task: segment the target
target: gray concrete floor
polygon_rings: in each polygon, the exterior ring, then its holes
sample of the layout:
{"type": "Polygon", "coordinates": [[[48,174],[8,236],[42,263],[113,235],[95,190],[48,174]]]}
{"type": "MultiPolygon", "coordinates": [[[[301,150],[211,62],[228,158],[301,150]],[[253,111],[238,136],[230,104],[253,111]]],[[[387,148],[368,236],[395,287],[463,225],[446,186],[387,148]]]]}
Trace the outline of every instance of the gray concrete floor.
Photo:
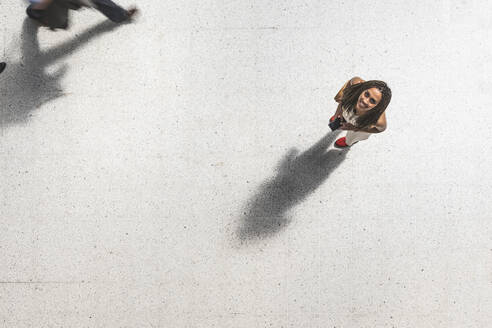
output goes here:
{"type": "Polygon", "coordinates": [[[73,14],[71,30],[54,32],[23,22],[25,4],[19,1],[0,2],[2,57],[10,65],[0,77],[1,130],[0,139],[1,190],[0,207],[0,327],[488,327],[492,326],[492,228],[491,223],[492,161],[491,2],[452,0],[416,3],[405,1],[222,1],[180,2],[149,0],[138,3],[143,13],[134,25],[109,25],[99,13],[87,9],[73,14]],[[388,130],[354,146],[348,153],[331,148],[335,135],[328,133],[327,122],[336,107],[333,97],[344,82],[354,76],[387,81],[394,93],[388,112],[388,130]]]}

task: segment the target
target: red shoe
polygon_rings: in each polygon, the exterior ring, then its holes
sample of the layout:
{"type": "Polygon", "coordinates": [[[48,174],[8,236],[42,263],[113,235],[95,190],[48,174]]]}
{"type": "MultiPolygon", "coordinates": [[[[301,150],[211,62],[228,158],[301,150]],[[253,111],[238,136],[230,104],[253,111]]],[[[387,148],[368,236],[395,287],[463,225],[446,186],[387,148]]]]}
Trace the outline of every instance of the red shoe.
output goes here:
{"type": "Polygon", "coordinates": [[[338,148],[343,148],[348,147],[350,146],[346,144],[346,137],[342,137],[337,140],[336,141],[334,145],[338,148]]]}

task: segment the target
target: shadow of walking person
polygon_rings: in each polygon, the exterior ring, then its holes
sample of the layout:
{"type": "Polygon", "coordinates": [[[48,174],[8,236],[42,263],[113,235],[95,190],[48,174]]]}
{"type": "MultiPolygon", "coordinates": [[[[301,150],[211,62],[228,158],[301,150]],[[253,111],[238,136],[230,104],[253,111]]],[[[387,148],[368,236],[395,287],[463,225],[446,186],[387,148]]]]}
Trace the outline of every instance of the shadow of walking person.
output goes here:
{"type": "Polygon", "coordinates": [[[338,133],[330,132],[309,149],[299,155],[296,149],[289,150],[278,166],[276,176],[262,184],[257,192],[247,203],[237,232],[240,242],[255,239],[262,239],[277,233],[288,225],[292,220],[285,215],[287,211],[302,201],[319,187],[346,157],[347,150],[341,150],[333,149],[325,151],[334,140],[338,133]]]}
{"type": "Polygon", "coordinates": [[[64,95],[63,89],[60,82],[67,70],[66,64],[62,64],[52,73],[48,73],[47,69],[61,59],[68,56],[98,35],[112,30],[121,25],[107,21],[95,25],[74,38],[59,45],[45,51],[40,50],[37,36],[38,25],[27,17],[24,21],[21,36],[21,58],[19,62],[9,63],[8,69],[1,75],[2,86],[0,90],[0,127],[26,122],[32,115],[32,111],[51,101],[64,95]]]}

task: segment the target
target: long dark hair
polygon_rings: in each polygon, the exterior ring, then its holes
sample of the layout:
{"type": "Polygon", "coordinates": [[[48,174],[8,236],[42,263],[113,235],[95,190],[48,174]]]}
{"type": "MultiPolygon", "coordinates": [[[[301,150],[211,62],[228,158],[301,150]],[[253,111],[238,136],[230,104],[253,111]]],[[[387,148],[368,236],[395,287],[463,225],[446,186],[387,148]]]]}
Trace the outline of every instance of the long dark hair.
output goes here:
{"type": "Polygon", "coordinates": [[[343,97],[341,101],[342,106],[355,112],[355,107],[357,103],[359,96],[366,90],[374,87],[379,89],[382,95],[380,102],[373,108],[358,117],[356,121],[357,127],[364,128],[376,123],[387,107],[390,102],[392,94],[390,89],[385,82],[377,80],[372,80],[356,84],[355,84],[346,88],[343,93],[343,97]]]}

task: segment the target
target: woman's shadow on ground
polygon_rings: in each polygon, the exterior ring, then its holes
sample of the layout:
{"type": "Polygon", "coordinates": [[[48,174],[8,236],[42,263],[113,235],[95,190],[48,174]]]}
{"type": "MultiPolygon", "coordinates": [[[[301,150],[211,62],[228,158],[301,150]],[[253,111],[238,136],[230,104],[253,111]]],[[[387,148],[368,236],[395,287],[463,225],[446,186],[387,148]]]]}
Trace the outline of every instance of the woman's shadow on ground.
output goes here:
{"type": "Polygon", "coordinates": [[[51,73],[47,72],[48,68],[59,60],[70,55],[76,50],[86,44],[95,37],[105,32],[109,32],[121,25],[107,21],[94,25],[72,39],[45,51],[40,50],[37,36],[38,32],[38,24],[27,17],[24,21],[21,36],[21,58],[19,62],[10,63],[0,77],[1,84],[0,91],[0,128],[14,124],[25,122],[31,116],[33,111],[46,103],[64,95],[63,89],[60,82],[67,70],[67,65],[63,64],[51,73]]]}
{"type": "Polygon", "coordinates": [[[326,151],[339,133],[330,132],[309,149],[299,155],[297,149],[289,150],[278,166],[276,176],[264,182],[256,193],[246,204],[237,233],[241,243],[253,239],[262,239],[272,235],[283,229],[291,222],[291,218],[286,216],[287,211],[302,201],[319,187],[340,164],[346,158],[347,150],[333,149],[326,151]]]}

